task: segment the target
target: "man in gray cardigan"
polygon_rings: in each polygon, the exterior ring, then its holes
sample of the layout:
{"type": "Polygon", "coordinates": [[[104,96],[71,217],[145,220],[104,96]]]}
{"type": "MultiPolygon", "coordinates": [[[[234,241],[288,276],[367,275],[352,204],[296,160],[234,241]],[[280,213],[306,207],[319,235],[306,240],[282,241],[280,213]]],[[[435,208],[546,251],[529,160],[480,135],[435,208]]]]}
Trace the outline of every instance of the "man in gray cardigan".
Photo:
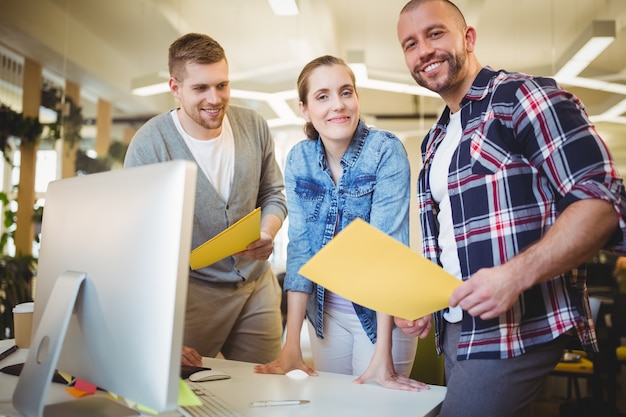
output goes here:
{"type": "Polygon", "coordinates": [[[125,158],[125,168],[175,159],[194,160],[199,166],[192,243],[194,249],[258,207],[262,210],[261,237],[243,252],[197,270],[190,270],[186,312],[182,364],[201,365],[201,356],[215,357],[220,352],[228,359],[265,363],[274,359],[280,354],[282,329],[280,307],[281,289],[267,261],[273,249],[273,240],[287,215],[282,174],[274,157],[274,145],[267,122],[253,110],[229,105],[230,93],[227,62],[224,50],[216,41],[206,35],[191,33],[178,38],[169,48],[170,91],[180,104],[179,108],[154,117],[138,130],[131,142],[125,158]]]}

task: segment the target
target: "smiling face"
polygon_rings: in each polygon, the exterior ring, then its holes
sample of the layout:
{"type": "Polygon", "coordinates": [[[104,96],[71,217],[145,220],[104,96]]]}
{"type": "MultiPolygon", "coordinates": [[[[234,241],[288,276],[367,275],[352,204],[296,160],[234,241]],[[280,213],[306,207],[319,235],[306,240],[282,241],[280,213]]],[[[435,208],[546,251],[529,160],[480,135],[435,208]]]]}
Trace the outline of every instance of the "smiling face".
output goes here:
{"type": "Polygon", "coordinates": [[[311,122],[325,143],[329,141],[342,142],[347,145],[351,140],[359,120],[360,107],[354,83],[346,67],[342,65],[335,64],[320,66],[311,71],[308,77],[308,91],[305,104],[301,102],[300,107],[303,116],[307,122],[311,122]]]}
{"type": "Polygon", "coordinates": [[[188,134],[197,139],[209,139],[217,137],[221,132],[223,119],[226,113],[230,98],[230,88],[227,63],[224,59],[215,63],[209,64],[199,64],[191,62],[186,63],[183,79],[178,81],[174,76],[170,80],[170,88],[175,98],[180,102],[181,108],[178,113],[182,126],[188,134]]]}
{"type": "Polygon", "coordinates": [[[441,95],[449,106],[456,107],[469,88],[477,72],[477,63],[473,54],[475,39],[475,29],[466,26],[463,18],[455,8],[443,1],[427,1],[412,9],[401,13],[398,23],[398,37],[405,57],[405,61],[413,77],[418,84],[441,95]]]}

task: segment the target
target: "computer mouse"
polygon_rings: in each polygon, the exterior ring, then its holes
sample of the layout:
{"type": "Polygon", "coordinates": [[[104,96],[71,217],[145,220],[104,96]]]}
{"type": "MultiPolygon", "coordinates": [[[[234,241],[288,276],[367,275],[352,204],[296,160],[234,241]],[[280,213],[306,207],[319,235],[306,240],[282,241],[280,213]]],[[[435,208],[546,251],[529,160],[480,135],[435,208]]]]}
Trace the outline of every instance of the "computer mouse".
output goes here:
{"type": "Polygon", "coordinates": [[[222,371],[212,369],[210,370],[202,370],[194,373],[189,376],[189,380],[193,382],[200,382],[227,379],[231,378],[230,375],[222,371]]]}
{"type": "Polygon", "coordinates": [[[295,369],[286,373],[286,376],[296,379],[303,379],[308,377],[308,374],[304,371],[299,369],[295,369]]]}

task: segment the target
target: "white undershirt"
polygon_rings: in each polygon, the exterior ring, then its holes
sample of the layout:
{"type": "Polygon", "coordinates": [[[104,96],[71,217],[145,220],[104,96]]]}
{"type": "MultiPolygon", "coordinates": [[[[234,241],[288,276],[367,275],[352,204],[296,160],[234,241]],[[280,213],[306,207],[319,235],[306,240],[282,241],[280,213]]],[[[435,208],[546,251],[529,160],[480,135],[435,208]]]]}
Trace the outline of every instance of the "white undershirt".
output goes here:
{"type": "Polygon", "coordinates": [[[199,167],[222,198],[224,202],[228,201],[230,195],[234,171],[235,149],[233,132],[227,116],[223,117],[222,130],[219,136],[208,140],[203,140],[195,139],[185,132],[181,124],[176,109],[171,112],[174,123],[178,130],[195,159],[199,167]]]}
{"type": "MultiPolygon", "coordinates": [[[[438,242],[441,249],[441,255],[440,259],[444,269],[449,273],[461,279],[460,263],[458,257],[457,249],[454,237],[452,216],[448,188],[448,174],[453,154],[457,147],[462,135],[460,111],[450,115],[450,119],[445,136],[438,148],[433,159],[430,174],[430,182],[433,199],[439,204],[439,212],[437,216],[439,228],[438,242]]],[[[448,322],[455,323],[461,321],[462,317],[461,308],[457,306],[444,313],[444,317],[448,322]]]]}

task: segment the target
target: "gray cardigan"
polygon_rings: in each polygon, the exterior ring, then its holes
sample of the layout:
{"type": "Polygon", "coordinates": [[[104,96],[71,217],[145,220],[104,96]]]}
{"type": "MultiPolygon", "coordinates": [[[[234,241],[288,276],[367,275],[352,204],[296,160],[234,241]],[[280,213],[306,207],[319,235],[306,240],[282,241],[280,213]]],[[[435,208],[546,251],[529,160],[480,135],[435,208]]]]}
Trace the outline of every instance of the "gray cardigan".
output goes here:
{"type": "MultiPolygon", "coordinates": [[[[229,201],[225,203],[202,171],[198,170],[192,243],[192,250],[225,229],[257,207],[261,207],[263,216],[271,213],[284,220],[287,214],[283,177],[274,155],[274,143],[267,123],[259,114],[250,109],[229,105],[227,113],[233,132],[235,144],[235,162],[233,182],[229,201]]],[[[171,114],[167,112],[151,119],[136,132],[126,153],[124,167],[130,167],[177,159],[196,161],[175,126],[171,114]]],[[[230,256],[212,265],[195,271],[190,270],[190,279],[218,282],[237,282],[256,279],[270,267],[268,261],[255,261],[248,258],[230,256]]]]}

